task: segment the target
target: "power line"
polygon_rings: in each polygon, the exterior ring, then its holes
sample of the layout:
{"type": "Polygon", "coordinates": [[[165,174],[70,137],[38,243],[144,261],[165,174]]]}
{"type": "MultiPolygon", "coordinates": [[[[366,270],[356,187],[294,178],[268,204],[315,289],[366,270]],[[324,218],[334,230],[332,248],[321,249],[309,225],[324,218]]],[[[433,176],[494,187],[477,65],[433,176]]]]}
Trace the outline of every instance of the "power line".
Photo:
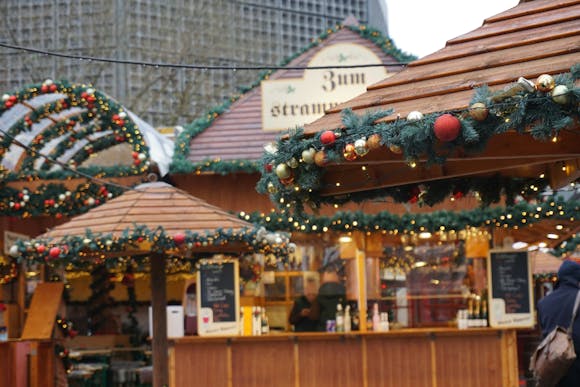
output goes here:
{"type": "Polygon", "coordinates": [[[411,62],[382,63],[376,64],[340,65],[316,66],[276,66],[270,65],[252,66],[244,65],[236,66],[214,65],[183,64],[177,63],[151,62],[100,57],[77,55],[69,54],[22,46],[9,44],[0,42],[0,47],[48,56],[79,60],[84,61],[122,64],[161,68],[185,69],[204,70],[231,70],[235,71],[240,70],[313,70],[336,69],[371,68],[372,67],[401,67],[406,65],[411,62]]]}

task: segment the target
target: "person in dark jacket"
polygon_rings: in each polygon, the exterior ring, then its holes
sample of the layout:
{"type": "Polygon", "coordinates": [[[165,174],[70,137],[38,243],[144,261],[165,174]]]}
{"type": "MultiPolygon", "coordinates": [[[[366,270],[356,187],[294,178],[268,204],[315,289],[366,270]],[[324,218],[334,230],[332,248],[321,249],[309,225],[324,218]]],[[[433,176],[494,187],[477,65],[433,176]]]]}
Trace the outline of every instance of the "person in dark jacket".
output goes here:
{"type": "MultiPolygon", "coordinates": [[[[580,264],[573,261],[564,261],[560,267],[558,273],[558,278],[559,286],[553,291],[539,301],[537,306],[538,312],[538,319],[542,332],[542,337],[546,337],[556,326],[568,327],[570,323],[574,304],[580,285],[580,264]]],[[[580,316],[577,316],[573,326],[573,340],[576,353],[579,355],[570,368],[567,374],[557,385],[557,387],[576,387],[580,386],[580,316]]]]}
{"type": "Polygon", "coordinates": [[[294,332],[300,332],[317,331],[318,325],[318,319],[312,311],[315,306],[318,288],[316,278],[308,277],[305,282],[304,287],[304,294],[295,300],[289,317],[289,323],[294,326],[294,332]]]}
{"type": "Polygon", "coordinates": [[[346,301],[346,289],[344,285],[339,282],[338,272],[333,271],[329,271],[322,274],[322,284],[318,291],[317,301],[312,311],[313,315],[318,318],[318,331],[326,331],[328,320],[335,320],[336,317],[337,305],[346,301]]]}

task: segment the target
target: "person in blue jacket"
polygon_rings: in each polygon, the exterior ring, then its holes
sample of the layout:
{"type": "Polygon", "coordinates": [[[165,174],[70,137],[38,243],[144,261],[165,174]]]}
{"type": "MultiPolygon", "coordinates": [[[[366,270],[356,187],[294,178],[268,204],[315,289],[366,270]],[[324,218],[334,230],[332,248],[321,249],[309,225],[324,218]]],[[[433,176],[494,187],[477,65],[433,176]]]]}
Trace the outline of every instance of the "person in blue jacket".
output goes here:
{"type": "MultiPolygon", "coordinates": [[[[577,293],[580,288],[580,264],[573,261],[568,260],[563,262],[558,271],[558,284],[555,290],[540,300],[537,305],[538,313],[538,319],[542,332],[542,337],[546,337],[556,326],[567,328],[571,322],[573,308],[577,293]]],[[[576,387],[580,386],[580,316],[577,316],[573,326],[573,340],[576,353],[578,356],[563,379],[557,385],[557,387],[576,387]]]]}

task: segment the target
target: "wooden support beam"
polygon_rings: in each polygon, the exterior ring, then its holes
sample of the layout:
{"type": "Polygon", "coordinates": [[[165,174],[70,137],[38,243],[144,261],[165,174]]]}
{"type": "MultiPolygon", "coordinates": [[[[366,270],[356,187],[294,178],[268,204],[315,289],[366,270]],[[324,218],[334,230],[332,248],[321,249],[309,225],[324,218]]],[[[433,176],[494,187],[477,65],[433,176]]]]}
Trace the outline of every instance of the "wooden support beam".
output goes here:
{"type": "Polygon", "coordinates": [[[152,341],[153,367],[153,387],[167,387],[169,383],[168,346],[167,331],[166,298],[166,279],[165,268],[166,264],[164,254],[154,253],[151,257],[151,287],[153,336],[152,341]]]}

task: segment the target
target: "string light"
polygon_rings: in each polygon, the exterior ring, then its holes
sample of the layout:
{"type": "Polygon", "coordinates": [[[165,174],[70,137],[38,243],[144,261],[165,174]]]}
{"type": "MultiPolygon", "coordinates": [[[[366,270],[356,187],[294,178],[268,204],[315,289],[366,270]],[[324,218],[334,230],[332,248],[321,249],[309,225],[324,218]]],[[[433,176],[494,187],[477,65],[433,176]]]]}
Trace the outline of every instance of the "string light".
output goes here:
{"type": "Polygon", "coordinates": [[[9,49],[47,56],[85,61],[118,64],[131,65],[156,68],[187,69],[208,71],[209,70],[230,70],[234,71],[243,70],[261,71],[266,70],[306,70],[339,69],[368,68],[377,67],[402,67],[411,62],[404,62],[344,65],[308,66],[286,66],[262,65],[258,66],[238,65],[234,66],[216,65],[206,65],[169,63],[159,62],[150,62],[125,59],[115,59],[111,58],[77,55],[51,51],[35,48],[16,45],[0,42],[0,46],[9,49]]]}

